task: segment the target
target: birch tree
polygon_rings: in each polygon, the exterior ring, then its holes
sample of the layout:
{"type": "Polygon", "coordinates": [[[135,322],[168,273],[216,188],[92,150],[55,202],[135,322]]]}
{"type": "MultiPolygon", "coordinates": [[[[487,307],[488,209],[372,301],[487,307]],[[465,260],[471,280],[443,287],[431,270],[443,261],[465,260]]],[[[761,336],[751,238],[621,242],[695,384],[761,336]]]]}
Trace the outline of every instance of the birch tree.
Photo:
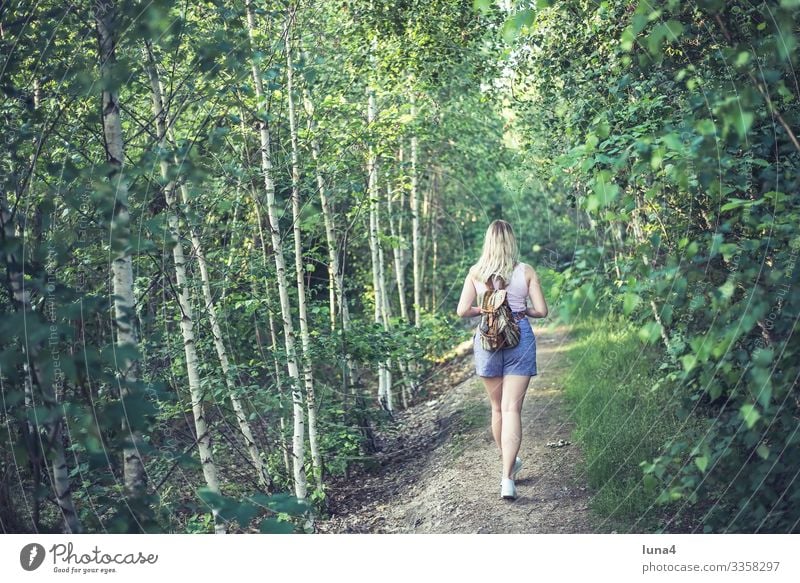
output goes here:
{"type": "MultiPolygon", "coordinates": [[[[327,192],[326,184],[321,169],[319,140],[316,134],[316,124],[314,120],[314,107],[310,92],[305,88],[304,93],[304,108],[306,113],[307,129],[310,136],[312,157],[314,164],[317,189],[320,200],[325,230],[326,247],[328,252],[329,300],[331,312],[331,329],[333,333],[337,328],[337,314],[341,319],[341,328],[346,338],[351,328],[348,302],[344,287],[344,275],[339,259],[339,252],[340,246],[335,233],[335,218],[327,192]]],[[[351,387],[356,384],[356,369],[351,353],[345,352],[345,365],[346,371],[343,375],[342,384],[342,398],[343,408],[346,416],[349,405],[349,395],[351,387]]],[[[359,423],[365,432],[369,431],[366,419],[359,423]]],[[[356,395],[356,400],[360,402],[360,396],[356,395]]]]}
{"type": "MultiPolygon", "coordinates": [[[[418,158],[418,138],[415,127],[410,140],[411,184],[410,195],[410,205],[412,217],[412,237],[413,271],[414,315],[414,323],[418,329],[421,325],[421,271],[420,226],[418,191],[418,176],[417,172],[418,158]]],[[[412,90],[411,97],[411,111],[412,119],[416,119],[417,112],[415,95],[412,90]]]]}
{"type": "MultiPolygon", "coordinates": [[[[192,243],[192,251],[197,259],[201,277],[201,284],[204,301],[204,310],[208,317],[211,328],[213,341],[228,391],[228,395],[249,455],[255,469],[259,486],[265,490],[271,489],[271,481],[254,438],[244,407],[238,395],[217,316],[215,303],[211,291],[208,266],[200,239],[195,228],[190,225],[189,229],[192,243]]],[[[151,86],[154,117],[156,121],[157,135],[163,157],[167,144],[167,138],[175,144],[173,125],[168,123],[167,114],[164,108],[163,89],[151,43],[146,41],[143,50],[144,61],[151,86]]],[[[190,203],[188,188],[183,180],[177,185],[180,190],[183,207],[188,208],[190,203]]],[[[169,163],[162,157],[160,166],[163,180],[169,180],[169,163]]],[[[173,197],[174,209],[177,219],[178,201],[174,200],[175,182],[172,182],[170,192],[173,197]]],[[[180,167],[181,162],[173,150],[172,159],[175,169],[180,167]]]]}
{"type": "MultiPolygon", "coordinates": [[[[210,434],[204,406],[204,393],[200,385],[199,362],[194,331],[194,318],[186,269],[186,260],[180,231],[178,202],[176,195],[177,184],[175,178],[171,176],[167,155],[166,114],[163,104],[160,83],[151,51],[147,45],[144,50],[145,66],[151,86],[152,105],[159,150],[159,165],[162,178],[166,184],[164,191],[167,207],[167,223],[172,242],[172,248],[177,288],[177,300],[181,314],[180,321],[191,401],[196,434],[197,446],[204,478],[210,491],[216,494],[220,493],[217,469],[213,459],[210,434]]],[[[213,512],[216,533],[223,534],[227,531],[225,525],[219,518],[217,509],[213,508],[213,512]]]]}
{"type": "Polygon", "coordinates": [[[336,330],[336,315],[341,314],[342,324],[345,329],[349,328],[350,318],[348,304],[345,295],[343,277],[338,252],[339,246],[335,232],[335,220],[328,195],[324,177],[321,169],[319,140],[316,134],[316,124],[314,120],[315,109],[309,90],[304,90],[304,96],[303,100],[307,123],[307,130],[311,138],[311,145],[312,159],[314,163],[316,184],[323,216],[327,249],[329,261],[328,267],[329,281],[329,301],[331,309],[331,329],[336,330]]]}
{"type": "Polygon", "coordinates": [[[395,224],[393,209],[393,201],[394,193],[389,182],[387,182],[387,217],[390,230],[390,234],[394,242],[392,249],[400,309],[403,320],[410,323],[406,298],[405,275],[405,266],[403,260],[403,251],[405,244],[402,215],[404,208],[404,197],[401,196],[398,218],[395,224]]]}
{"type": "MultiPolygon", "coordinates": [[[[276,274],[284,331],[284,339],[287,356],[287,366],[292,389],[293,412],[294,426],[292,451],[295,494],[300,499],[305,499],[307,494],[307,483],[304,468],[304,442],[305,424],[302,393],[300,389],[300,378],[295,347],[295,336],[289,299],[285,259],[283,253],[275,199],[275,189],[272,174],[272,163],[270,147],[270,136],[268,124],[264,119],[258,119],[262,172],[264,180],[274,259],[276,266],[276,274]]],[[[255,54],[256,46],[256,25],[254,8],[250,0],[245,0],[248,34],[253,54],[251,58],[251,69],[258,106],[266,106],[266,102],[260,68],[255,54]]]]}
{"type": "MultiPolygon", "coordinates": [[[[115,2],[110,1],[94,4],[94,15],[99,41],[100,72],[105,81],[102,93],[102,124],[106,158],[110,169],[109,180],[114,187],[114,208],[111,226],[111,245],[114,256],[111,264],[113,288],[114,322],[116,330],[116,345],[120,348],[137,348],[138,342],[134,321],[135,315],[130,233],[130,219],[128,203],[128,186],[122,170],[125,158],[118,92],[111,78],[116,61],[115,47],[118,34],[114,27],[117,18],[115,2]]],[[[139,450],[143,438],[138,430],[128,426],[127,416],[123,416],[122,426],[123,434],[131,437],[123,449],[123,471],[125,488],[129,497],[138,498],[145,494],[146,478],[142,457],[139,450]]],[[[122,380],[119,391],[122,402],[134,397],[135,384],[138,380],[138,362],[128,356],[129,352],[121,352],[117,361],[122,380]]]]}
{"type": "Polygon", "coordinates": [[[287,20],[285,44],[286,48],[287,88],[291,151],[291,174],[293,229],[294,233],[295,263],[302,352],[303,379],[306,391],[306,402],[308,414],[308,431],[314,477],[318,487],[322,489],[322,462],[318,444],[316,403],[311,355],[311,341],[309,333],[305,283],[304,282],[305,270],[302,251],[302,235],[300,213],[300,177],[294,93],[294,76],[292,58],[292,23],[296,7],[291,7],[287,20]]]}
{"type": "MultiPolygon", "coordinates": [[[[384,288],[381,254],[378,231],[379,227],[380,193],[379,189],[377,156],[375,150],[373,133],[369,140],[367,165],[368,175],[368,194],[370,203],[369,224],[369,239],[372,267],[374,298],[374,321],[387,329],[388,323],[385,311],[384,288]]],[[[393,402],[390,375],[386,360],[379,363],[378,382],[378,397],[381,405],[389,411],[393,411],[393,402]]],[[[367,121],[370,132],[374,132],[377,113],[376,101],[374,89],[371,85],[367,89],[367,121]]],[[[372,51],[375,51],[375,41],[373,40],[372,51]]]]}
{"type": "MultiPolygon", "coordinates": [[[[280,410],[279,417],[279,445],[287,474],[292,474],[292,468],[289,458],[289,449],[285,441],[286,427],[286,422],[283,405],[284,401],[281,369],[277,353],[278,340],[271,298],[272,289],[268,275],[268,242],[263,229],[263,214],[261,210],[262,202],[252,185],[248,188],[256,217],[258,237],[257,242],[261,252],[260,256],[262,269],[261,278],[263,285],[263,294],[270,335],[270,349],[274,371],[275,385],[277,389],[280,410]]],[[[242,141],[241,155],[244,167],[248,168],[250,158],[244,112],[240,110],[240,129],[242,141]]]]}

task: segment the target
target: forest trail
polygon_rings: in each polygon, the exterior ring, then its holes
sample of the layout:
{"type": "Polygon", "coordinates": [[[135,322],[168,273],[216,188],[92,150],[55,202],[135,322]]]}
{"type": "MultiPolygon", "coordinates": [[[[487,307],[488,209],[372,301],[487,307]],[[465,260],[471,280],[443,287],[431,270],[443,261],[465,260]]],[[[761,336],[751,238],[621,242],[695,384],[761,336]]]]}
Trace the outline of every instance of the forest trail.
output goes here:
{"type": "Polygon", "coordinates": [[[347,533],[582,533],[599,532],[593,524],[589,506],[589,492],[580,449],[573,443],[557,447],[551,445],[560,441],[571,442],[573,425],[569,419],[563,397],[563,381],[569,370],[564,355],[571,343],[567,326],[541,328],[535,326],[539,375],[532,379],[523,406],[523,437],[520,454],[524,464],[516,480],[518,497],[514,502],[499,499],[501,462],[491,435],[489,403],[481,379],[474,374],[471,341],[455,347],[452,358],[438,367],[424,385],[430,397],[397,414],[391,434],[381,434],[381,465],[368,473],[351,477],[349,483],[331,484],[330,519],[318,522],[318,532],[347,533]]]}

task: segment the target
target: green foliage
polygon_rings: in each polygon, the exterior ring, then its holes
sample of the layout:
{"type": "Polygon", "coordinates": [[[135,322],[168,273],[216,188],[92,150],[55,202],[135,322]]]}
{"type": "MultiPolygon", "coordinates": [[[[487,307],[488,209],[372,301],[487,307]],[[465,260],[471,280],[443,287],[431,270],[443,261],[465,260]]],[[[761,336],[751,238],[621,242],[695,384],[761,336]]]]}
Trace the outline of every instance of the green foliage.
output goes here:
{"type": "Polygon", "coordinates": [[[641,343],[636,328],[622,317],[582,317],[573,327],[576,340],[568,355],[571,365],[564,392],[574,413],[575,437],[586,459],[589,485],[593,488],[592,506],[607,523],[635,532],[647,532],[659,526],[662,510],[654,504],[652,472],[642,472],[641,465],[660,454],[664,443],[676,434],[687,435],[700,429],[700,423],[679,418],[676,403],[683,389],[678,382],[653,388],[660,373],[658,367],[660,356],[657,350],[641,343]]]}
{"type": "MultiPolygon", "coordinates": [[[[312,363],[324,481],[344,474],[372,452],[371,427],[393,421],[374,396],[377,366],[391,357],[395,392],[407,364],[406,398],[419,398],[419,383],[461,332],[450,309],[452,281],[461,278],[461,254],[480,243],[479,209],[460,203],[468,195],[484,201],[503,188],[495,170],[504,164],[503,121],[482,82],[498,75],[500,44],[486,32],[503,21],[497,9],[477,15],[466,2],[348,2],[299,7],[292,29],[294,88],[298,141],[300,258],[307,294],[309,344],[300,342],[290,201],[293,181],[285,48],[271,33],[286,25],[286,7],[256,8],[257,27],[249,36],[243,3],[177,5],[159,1],[97,6],[98,10],[113,10],[115,58],[101,73],[93,6],[24,3],[4,8],[1,79],[4,146],[0,155],[2,293],[0,297],[0,368],[4,427],[0,473],[20,472],[0,488],[2,523],[14,531],[60,530],[62,526],[46,477],[56,444],[33,439],[63,422],[73,498],[86,531],[210,532],[209,505],[240,526],[271,533],[293,527],[281,509],[257,523],[250,493],[256,485],[233,399],[238,398],[270,477],[264,496],[294,490],[292,468],[284,466],[284,452],[291,447],[292,389],[306,399],[305,387],[291,381],[261,163],[258,124],[267,123],[273,148],[270,153],[287,290],[298,355],[312,363]],[[374,291],[367,234],[365,154],[370,147],[378,155],[380,194],[392,190],[392,211],[382,199],[380,240],[391,301],[389,327],[373,323],[374,291]],[[423,317],[418,326],[401,319],[392,252],[398,247],[404,267],[411,255],[411,170],[409,151],[412,135],[419,149],[414,178],[421,208],[423,317]],[[188,322],[178,302],[173,248],[183,244],[200,397],[190,394],[184,327],[188,322]],[[334,217],[332,246],[340,259],[351,321],[346,332],[340,309],[329,305],[328,246],[320,183],[334,217]],[[124,448],[130,446],[130,428],[142,431],[148,495],[136,504],[122,486],[124,448]],[[98,103],[103,88],[119,97],[125,171],[107,158],[98,103]],[[200,407],[207,421],[223,494],[196,494],[204,480],[192,418],[200,407]],[[117,255],[131,257],[136,308],[114,315],[109,266],[117,255]],[[200,241],[230,369],[223,373],[211,329],[196,241],[200,241]],[[151,54],[160,77],[169,132],[159,144],[147,63],[151,54]],[[374,90],[380,116],[369,128],[365,117],[367,86],[374,90]],[[118,324],[133,326],[138,345],[117,344],[118,324]],[[251,64],[260,65],[264,97],[257,100],[251,64]],[[26,517],[13,510],[32,494],[36,509],[26,517]],[[20,281],[30,294],[30,303],[14,296],[20,281]],[[128,361],[137,380],[124,380],[128,361]],[[120,217],[121,204],[127,205],[129,220],[120,217]]],[[[308,493],[315,511],[325,506],[324,486],[308,493]]],[[[414,275],[405,267],[405,301],[411,306],[414,275]]],[[[304,464],[312,476],[309,447],[304,464]]]]}
{"type": "Polygon", "coordinates": [[[563,271],[561,311],[565,318],[579,321],[588,315],[626,318],[648,350],[663,351],[654,383],[662,389],[681,384],[682,397],[666,404],[666,411],[708,424],[702,443],[689,437],[682,427],[646,467],[645,477],[661,504],[680,501],[675,521],[694,511],[706,532],[784,532],[796,528],[798,487],[792,477],[800,463],[800,450],[792,437],[798,430],[797,399],[798,341],[791,331],[799,311],[796,268],[800,150],[795,133],[800,113],[791,70],[797,66],[796,35],[799,11],[785,3],[708,2],[600,3],[573,1],[540,10],[516,42],[514,143],[520,148],[520,173],[536,175],[528,181],[539,186],[532,205],[571,217],[572,232],[553,231],[547,246],[572,259],[563,271]]]}
{"type": "MultiPolygon", "coordinates": [[[[0,388],[2,392],[0,473],[19,472],[0,486],[3,524],[13,531],[59,531],[62,527],[46,472],[59,442],[36,439],[62,426],[74,501],[86,530],[209,532],[209,504],[237,523],[268,532],[304,527],[285,510],[247,500],[256,486],[232,397],[238,397],[270,476],[264,497],[293,490],[292,470],[284,465],[284,451],[291,446],[292,390],[305,394],[291,379],[265,190],[275,190],[278,246],[286,260],[286,290],[299,356],[312,364],[325,481],[368,459],[375,425],[394,422],[375,395],[377,367],[390,358],[394,390],[416,400],[427,371],[466,334],[454,314],[457,288],[479,251],[487,222],[498,217],[514,222],[523,260],[537,268],[549,302],[567,322],[612,322],[610,336],[590,336],[590,341],[648,355],[634,370],[640,383],[656,387],[654,396],[633,386],[612,400],[608,386],[588,400],[583,419],[618,400],[643,411],[619,436],[601,421],[583,439],[612,439],[643,467],[595,446],[600,505],[630,517],[648,499],[673,505],[677,515],[698,512],[707,531],[783,532],[796,527],[800,488],[792,477],[800,463],[798,436],[798,293],[800,117],[796,82],[798,9],[796,1],[598,2],[579,0],[501,3],[479,0],[321,2],[298,10],[291,30],[296,118],[298,177],[293,172],[285,43],[274,40],[286,22],[285,6],[256,9],[258,25],[249,36],[243,3],[118,2],[116,58],[102,76],[91,9],[48,1],[4,6],[0,88],[4,146],[0,152],[0,388]],[[180,307],[172,251],[179,241],[184,247],[201,397],[224,493],[198,500],[196,490],[204,480],[197,454],[180,307]],[[366,163],[369,151],[377,157],[380,240],[390,313],[387,323],[375,324],[366,163]],[[131,444],[122,422],[142,432],[149,491],[136,505],[121,487],[123,449],[131,444]],[[122,174],[105,151],[98,100],[103,87],[119,94],[125,156],[122,174]],[[406,304],[413,314],[412,192],[419,203],[422,321],[403,319],[394,262],[397,250],[406,304]],[[132,261],[135,310],[114,315],[109,266],[118,253],[132,261]],[[351,318],[346,330],[338,299],[331,308],[323,192],[333,217],[331,230],[351,318]],[[159,144],[143,50],[148,43],[166,95],[168,136],[159,144]],[[195,239],[201,243],[230,370],[222,372],[212,332],[195,239]],[[300,341],[296,258],[306,286],[308,347],[300,341]],[[683,426],[642,434],[656,403],[683,426]],[[300,257],[295,258],[291,196],[295,182],[300,194],[300,257]],[[269,132],[271,173],[266,181],[261,164],[261,123],[269,132]],[[132,325],[138,345],[117,345],[118,325],[132,325]],[[367,89],[376,97],[377,120],[366,124],[367,89]],[[260,65],[264,96],[257,100],[252,64],[260,65]],[[29,517],[17,512],[22,499],[35,501],[29,517]],[[686,432],[699,423],[704,438],[686,432]],[[168,209],[168,193],[180,200],[168,209]]],[[[582,392],[600,363],[590,358],[581,373],[582,392]]],[[[322,486],[308,496],[317,511],[326,503],[322,486]]]]}

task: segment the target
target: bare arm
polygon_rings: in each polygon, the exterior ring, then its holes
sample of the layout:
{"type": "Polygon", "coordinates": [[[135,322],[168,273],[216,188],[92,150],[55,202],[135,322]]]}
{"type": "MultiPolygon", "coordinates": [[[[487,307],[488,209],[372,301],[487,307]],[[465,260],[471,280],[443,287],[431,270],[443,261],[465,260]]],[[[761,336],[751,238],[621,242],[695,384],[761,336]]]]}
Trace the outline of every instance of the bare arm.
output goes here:
{"type": "Polygon", "coordinates": [[[479,306],[474,306],[472,305],[477,296],[471,276],[471,269],[465,279],[460,298],[457,309],[457,315],[463,318],[477,316],[481,313],[479,306]]]}
{"type": "Polygon", "coordinates": [[[526,308],[526,315],[535,318],[545,318],[548,314],[548,309],[541,287],[538,275],[532,267],[527,266],[527,269],[530,275],[529,286],[529,296],[534,306],[526,308]]]}

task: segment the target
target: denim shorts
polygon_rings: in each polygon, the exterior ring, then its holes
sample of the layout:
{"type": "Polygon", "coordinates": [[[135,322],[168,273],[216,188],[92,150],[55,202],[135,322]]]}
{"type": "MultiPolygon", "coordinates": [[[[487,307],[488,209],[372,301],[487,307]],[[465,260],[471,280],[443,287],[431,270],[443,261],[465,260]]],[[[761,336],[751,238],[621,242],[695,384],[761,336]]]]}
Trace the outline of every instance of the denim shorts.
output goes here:
{"type": "Polygon", "coordinates": [[[479,331],[476,327],[473,337],[473,344],[476,375],[484,377],[497,377],[508,375],[537,376],[536,353],[536,340],[530,323],[526,317],[518,322],[520,329],[520,340],[517,346],[495,351],[488,351],[482,348],[479,331]]]}

